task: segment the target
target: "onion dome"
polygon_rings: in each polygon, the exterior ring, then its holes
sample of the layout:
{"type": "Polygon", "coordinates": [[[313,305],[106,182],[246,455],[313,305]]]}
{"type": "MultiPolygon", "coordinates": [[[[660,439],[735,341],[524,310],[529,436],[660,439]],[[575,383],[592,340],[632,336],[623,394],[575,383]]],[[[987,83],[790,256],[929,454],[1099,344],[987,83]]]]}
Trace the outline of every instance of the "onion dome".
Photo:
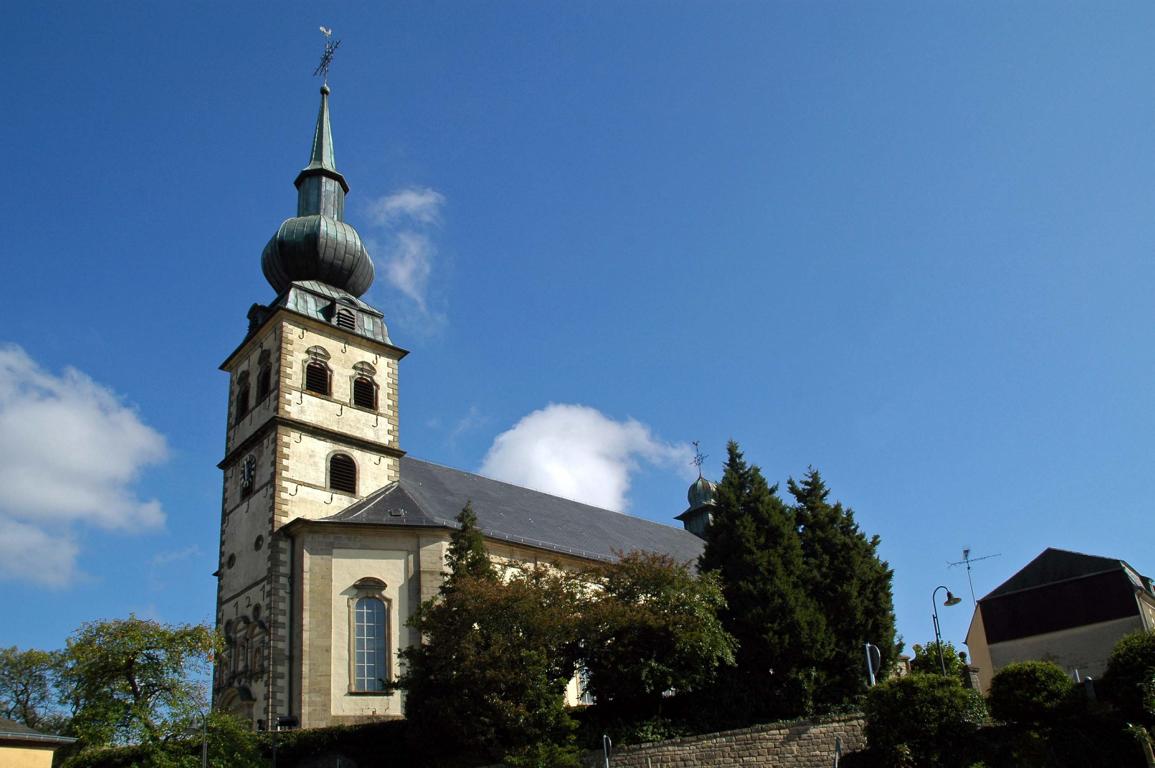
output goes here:
{"type": "Polygon", "coordinates": [[[321,89],[321,103],[313,141],[310,162],[299,174],[294,183],[298,190],[298,216],[286,220],[266,246],[262,255],[262,272],[278,295],[287,290],[293,282],[315,280],[357,297],[366,292],[374,279],[374,266],[356,230],[343,221],[345,195],[349,188],[343,176],[336,170],[328,105],[329,88],[325,84],[321,89]]]}
{"type": "Polygon", "coordinates": [[[689,487],[687,495],[690,510],[707,505],[715,504],[716,484],[712,482],[700,475],[689,487]]]}

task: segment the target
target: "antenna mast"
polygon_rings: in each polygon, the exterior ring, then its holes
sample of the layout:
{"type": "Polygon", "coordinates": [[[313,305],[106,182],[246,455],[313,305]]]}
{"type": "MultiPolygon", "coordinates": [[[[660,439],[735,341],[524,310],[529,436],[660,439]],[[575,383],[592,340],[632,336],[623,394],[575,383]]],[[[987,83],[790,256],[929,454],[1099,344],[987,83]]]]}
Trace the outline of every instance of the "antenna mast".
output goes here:
{"type": "Polygon", "coordinates": [[[971,549],[968,547],[963,549],[963,559],[960,561],[948,563],[948,567],[954,567],[960,565],[965,565],[972,599],[972,604],[977,604],[973,587],[973,582],[971,574],[972,569],[970,564],[983,560],[990,559],[1001,555],[997,554],[974,558],[970,557],[971,549]]]}

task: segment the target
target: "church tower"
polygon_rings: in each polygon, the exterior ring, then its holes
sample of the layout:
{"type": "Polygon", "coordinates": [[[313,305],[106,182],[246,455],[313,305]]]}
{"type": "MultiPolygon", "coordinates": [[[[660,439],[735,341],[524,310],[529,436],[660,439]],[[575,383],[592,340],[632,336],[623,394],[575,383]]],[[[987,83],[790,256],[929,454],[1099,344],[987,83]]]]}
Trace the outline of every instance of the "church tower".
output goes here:
{"type": "Polygon", "coordinates": [[[225,455],[219,464],[223,477],[216,621],[228,644],[214,674],[214,706],[247,717],[260,727],[289,711],[290,665],[300,649],[294,648],[288,629],[294,608],[303,598],[294,594],[289,537],[280,530],[292,520],[327,518],[399,478],[398,407],[398,364],[407,352],[391,344],[382,313],[360,299],[373,282],[374,266],[355,229],[343,220],[348,184],[335,165],[328,99],[328,85],[321,87],[321,100],[308,164],[294,180],[298,193],[297,215],[283,222],[262,253],[262,271],[277,295],[269,305],[254,304],[248,312],[248,331],[243,341],[219,367],[230,376],[225,455]]]}

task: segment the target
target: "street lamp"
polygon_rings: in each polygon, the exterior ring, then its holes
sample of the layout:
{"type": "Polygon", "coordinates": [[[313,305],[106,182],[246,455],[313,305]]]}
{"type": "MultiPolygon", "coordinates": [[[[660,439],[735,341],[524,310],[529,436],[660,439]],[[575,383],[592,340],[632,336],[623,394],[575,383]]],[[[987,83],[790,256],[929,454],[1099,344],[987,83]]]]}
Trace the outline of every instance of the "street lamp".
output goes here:
{"type": "Polygon", "coordinates": [[[939,619],[937,611],[937,606],[936,597],[939,590],[946,590],[946,598],[943,604],[945,607],[954,606],[961,602],[961,598],[954,595],[946,586],[940,585],[932,592],[932,612],[936,646],[940,663],[940,668],[944,677],[946,674],[945,662],[943,654],[939,619]]]}

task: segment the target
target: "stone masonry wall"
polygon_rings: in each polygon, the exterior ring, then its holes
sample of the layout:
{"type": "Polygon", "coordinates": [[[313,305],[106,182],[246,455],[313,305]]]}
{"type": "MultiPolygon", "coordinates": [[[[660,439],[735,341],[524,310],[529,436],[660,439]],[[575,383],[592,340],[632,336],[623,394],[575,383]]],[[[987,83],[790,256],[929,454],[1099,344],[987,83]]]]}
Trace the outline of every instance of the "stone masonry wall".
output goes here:
{"type": "MultiPolygon", "coordinates": [[[[623,747],[614,751],[610,763],[613,768],[705,768],[729,766],[756,766],[760,768],[830,768],[835,765],[836,739],[841,739],[841,755],[865,749],[864,720],[860,717],[848,717],[820,723],[802,722],[761,725],[744,729],[623,747]]],[[[589,753],[583,763],[588,768],[601,768],[603,762],[601,753],[589,753]]]]}

